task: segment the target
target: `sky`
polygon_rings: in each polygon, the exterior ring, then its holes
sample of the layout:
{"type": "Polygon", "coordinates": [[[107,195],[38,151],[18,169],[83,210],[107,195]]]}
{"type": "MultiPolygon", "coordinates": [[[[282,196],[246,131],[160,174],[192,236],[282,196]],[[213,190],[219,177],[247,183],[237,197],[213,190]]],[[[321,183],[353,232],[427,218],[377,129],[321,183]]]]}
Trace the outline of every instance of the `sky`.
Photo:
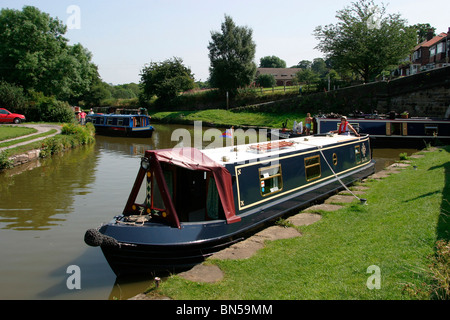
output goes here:
{"type": "MultiPolygon", "coordinates": [[[[185,66],[189,67],[197,81],[206,81],[209,76],[209,68],[208,45],[211,39],[211,32],[220,30],[225,15],[231,16],[236,25],[245,26],[253,30],[253,40],[256,44],[255,64],[259,65],[260,58],[274,55],[286,61],[287,67],[295,65],[302,60],[311,60],[324,56],[321,52],[315,49],[318,43],[313,34],[315,27],[336,23],[335,12],[351,5],[353,0],[286,0],[280,1],[266,0],[89,0],[0,0],[0,8],[21,9],[27,5],[34,6],[65,23],[69,27],[65,37],[73,44],[79,43],[93,54],[92,62],[97,65],[102,80],[113,85],[129,83],[139,83],[141,70],[151,62],[159,62],[175,57],[181,58],[185,66]]],[[[446,1],[438,0],[392,0],[383,2],[387,6],[387,13],[398,13],[411,25],[418,23],[427,23],[436,28],[436,33],[447,32],[450,25],[448,15],[450,4],[446,1]]],[[[376,0],[377,5],[382,3],[376,0]]]]}

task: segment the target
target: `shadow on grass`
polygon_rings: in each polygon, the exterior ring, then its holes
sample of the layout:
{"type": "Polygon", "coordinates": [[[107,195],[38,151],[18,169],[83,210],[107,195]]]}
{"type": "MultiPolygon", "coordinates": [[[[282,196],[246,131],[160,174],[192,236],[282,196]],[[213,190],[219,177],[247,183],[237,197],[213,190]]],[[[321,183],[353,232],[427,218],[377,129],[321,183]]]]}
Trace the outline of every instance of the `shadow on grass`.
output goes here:
{"type": "MultiPolygon", "coordinates": [[[[441,212],[439,218],[436,232],[437,240],[441,240],[448,241],[450,240],[450,161],[448,161],[440,166],[431,167],[429,170],[439,169],[438,168],[445,168],[445,183],[444,188],[442,191],[443,197],[441,205],[441,212]]],[[[440,150],[443,150],[439,152],[446,152],[450,154],[450,146],[445,146],[440,150]]]]}

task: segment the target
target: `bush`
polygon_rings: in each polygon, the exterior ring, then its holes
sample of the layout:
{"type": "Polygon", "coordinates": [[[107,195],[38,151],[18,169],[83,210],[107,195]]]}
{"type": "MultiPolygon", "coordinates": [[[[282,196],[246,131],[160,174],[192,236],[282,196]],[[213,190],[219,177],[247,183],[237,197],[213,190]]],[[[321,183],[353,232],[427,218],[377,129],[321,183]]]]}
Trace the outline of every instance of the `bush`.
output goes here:
{"type": "Polygon", "coordinates": [[[27,100],[22,88],[9,83],[5,81],[0,81],[0,106],[14,110],[16,112],[24,112],[26,104],[26,100],[27,100]]]}
{"type": "Polygon", "coordinates": [[[399,156],[400,160],[407,160],[408,158],[406,151],[405,153],[400,153],[399,156]]]}
{"type": "Polygon", "coordinates": [[[58,101],[55,97],[49,97],[45,96],[41,93],[32,92],[32,101],[26,115],[28,121],[34,121],[59,122],[71,122],[75,121],[75,115],[72,109],[67,102],[58,101]]]}
{"type": "Polygon", "coordinates": [[[12,164],[12,162],[9,158],[9,153],[6,151],[2,151],[4,152],[0,152],[0,171],[6,169],[11,168],[12,164]]]}
{"type": "Polygon", "coordinates": [[[95,142],[94,133],[95,135],[95,128],[92,123],[87,123],[85,127],[74,123],[70,123],[68,124],[64,124],[62,128],[61,135],[53,136],[55,137],[48,138],[43,141],[40,156],[43,158],[59,153],[67,149],[72,148],[77,146],[90,144],[95,142]]]}
{"type": "Polygon", "coordinates": [[[270,74],[262,74],[258,76],[256,80],[256,84],[260,86],[265,88],[269,88],[274,86],[276,85],[276,81],[274,76],[270,74]]]}

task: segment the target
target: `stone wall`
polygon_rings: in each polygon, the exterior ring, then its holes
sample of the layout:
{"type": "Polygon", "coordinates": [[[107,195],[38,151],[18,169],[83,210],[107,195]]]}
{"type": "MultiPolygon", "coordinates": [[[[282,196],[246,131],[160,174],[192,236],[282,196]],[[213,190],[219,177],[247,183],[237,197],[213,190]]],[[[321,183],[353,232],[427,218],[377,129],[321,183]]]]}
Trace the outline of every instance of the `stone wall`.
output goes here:
{"type": "Polygon", "coordinates": [[[314,114],[333,112],[343,114],[352,113],[356,110],[371,114],[375,109],[380,113],[386,113],[393,111],[400,113],[406,110],[413,116],[426,116],[443,118],[450,106],[450,66],[390,81],[383,81],[334,90],[325,93],[319,93],[251,107],[254,110],[273,112],[290,112],[295,111],[314,114]]]}
{"type": "Polygon", "coordinates": [[[39,159],[40,155],[40,149],[35,149],[37,150],[32,150],[27,152],[23,154],[16,155],[9,158],[12,162],[13,167],[17,166],[39,159]]]}

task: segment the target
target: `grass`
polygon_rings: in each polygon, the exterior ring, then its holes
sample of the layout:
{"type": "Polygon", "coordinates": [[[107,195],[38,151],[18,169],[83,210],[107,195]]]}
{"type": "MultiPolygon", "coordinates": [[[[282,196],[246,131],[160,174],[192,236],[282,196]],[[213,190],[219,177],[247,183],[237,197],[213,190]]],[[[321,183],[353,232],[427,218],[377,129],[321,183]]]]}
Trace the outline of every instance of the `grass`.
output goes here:
{"type": "MultiPolygon", "coordinates": [[[[42,158],[57,154],[64,150],[82,145],[90,144],[95,142],[95,127],[91,124],[87,124],[86,126],[82,126],[75,124],[64,124],[62,127],[62,133],[55,136],[47,138],[41,141],[31,142],[24,145],[10,148],[0,153],[0,170],[11,168],[12,163],[9,158],[15,155],[25,153],[32,150],[39,149],[41,150],[40,155],[42,158]]],[[[40,137],[47,136],[57,131],[53,129],[45,133],[22,139],[16,140],[13,142],[3,144],[11,146],[20,142],[31,140],[40,137]]]]}
{"type": "Polygon", "coordinates": [[[2,141],[19,137],[35,133],[37,130],[33,128],[22,127],[12,126],[0,126],[0,141],[2,141]]]}
{"type": "Polygon", "coordinates": [[[48,131],[43,133],[27,137],[21,139],[17,139],[13,141],[6,142],[0,143],[0,147],[7,147],[20,143],[33,140],[39,138],[47,136],[53,134],[58,131],[56,129],[52,129],[48,131]]]}
{"type": "Polygon", "coordinates": [[[275,128],[282,128],[282,124],[288,119],[287,128],[292,128],[294,121],[304,121],[306,115],[302,113],[281,113],[283,114],[268,113],[236,112],[220,109],[209,109],[211,110],[195,111],[185,111],[163,112],[158,112],[151,114],[152,119],[157,122],[170,123],[185,123],[195,121],[202,121],[208,123],[213,122],[217,126],[225,127],[230,126],[240,127],[243,126],[249,126],[275,128]]]}
{"type": "MultiPolygon", "coordinates": [[[[365,196],[369,204],[364,206],[356,202],[336,212],[321,212],[324,218],[315,224],[298,228],[302,236],[297,238],[267,242],[266,247],[247,260],[212,260],[208,263],[217,264],[225,274],[224,279],[214,284],[190,282],[174,274],[163,282],[157,292],[175,299],[202,299],[207,300],[222,299],[267,300],[311,299],[330,300],[344,299],[367,300],[404,300],[433,298],[429,288],[434,279],[427,270],[430,263],[430,257],[434,257],[437,240],[449,241],[450,222],[448,218],[450,191],[450,164],[449,160],[450,146],[441,151],[427,153],[423,159],[414,159],[412,163],[418,167],[415,171],[411,166],[400,173],[381,180],[371,180],[365,183],[369,188],[365,196]],[[366,283],[372,274],[367,271],[370,266],[378,266],[381,273],[381,288],[369,290],[366,283]]],[[[448,264],[444,266],[448,275],[448,264]]]]}

